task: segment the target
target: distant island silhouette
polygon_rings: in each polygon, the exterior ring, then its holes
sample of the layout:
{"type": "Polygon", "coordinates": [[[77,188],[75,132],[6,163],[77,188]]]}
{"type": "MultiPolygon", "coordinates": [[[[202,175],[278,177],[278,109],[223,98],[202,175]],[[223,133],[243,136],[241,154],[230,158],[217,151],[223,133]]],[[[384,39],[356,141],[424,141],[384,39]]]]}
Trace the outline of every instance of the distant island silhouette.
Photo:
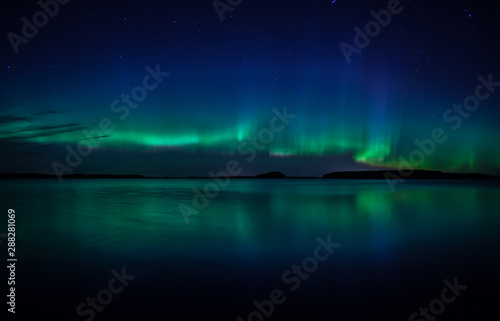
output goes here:
{"type": "Polygon", "coordinates": [[[273,171],[271,172],[270,172],[263,174],[256,175],[255,178],[286,178],[285,174],[282,173],[277,171],[273,171]]]}
{"type": "MultiPolygon", "coordinates": [[[[415,170],[409,175],[404,176],[403,173],[397,170],[370,170],[366,171],[348,171],[332,172],[321,176],[323,177],[297,176],[287,176],[283,173],[278,171],[272,171],[267,173],[259,174],[255,176],[235,176],[230,178],[243,179],[389,179],[397,177],[407,179],[460,179],[464,180],[471,179],[500,179],[500,176],[496,176],[478,173],[450,173],[438,171],[422,170],[415,170]]],[[[199,177],[195,176],[183,177],[156,177],[133,174],[122,175],[108,174],[71,174],[62,176],[63,179],[210,179],[213,177],[199,177]]],[[[57,179],[57,175],[33,173],[0,173],[0,179],[57,179]]]]}

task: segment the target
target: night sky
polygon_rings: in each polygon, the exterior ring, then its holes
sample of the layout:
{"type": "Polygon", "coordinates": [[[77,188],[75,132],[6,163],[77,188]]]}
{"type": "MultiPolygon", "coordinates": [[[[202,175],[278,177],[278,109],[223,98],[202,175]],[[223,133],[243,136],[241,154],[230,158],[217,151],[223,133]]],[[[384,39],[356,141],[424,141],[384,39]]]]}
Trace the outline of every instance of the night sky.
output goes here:
{"type": "Polygon", "coordinates": [[[219,2],[217,12],[212,1],[73,1],[48,7],[51,15],[35,14],[43,8],[35,1],[12,1],[2,9],[0,145],[2,151],[1,172],[74,173],[140,174],[158,176],[208,176],[209,172],[223,170],[230,160],[238,160],[244,176],[278,169],[288,175],[319,175],[334,171],[398,167],[404,158],[415,168],[448,171],[500,174],[500,90],[499,35],[500,7],[496,1],[401,1],[399,6],[393,1],[278,1],[232,0],[219,2]],[[376,23],[366,32],[365,25],[376,18],[369,12],[389,9],[398,12],[377,34],[376,23]],[[22,25],[33,22],[33,14],[38,20],[38,32],[22,25]],[[376,36],[359,36],[355,45],[355,28],[376,36]],[[294,115],[284,121],[275,116],[284,112],[294,115]],[[274,130],[268,130],[274,118],[274,130]]]}

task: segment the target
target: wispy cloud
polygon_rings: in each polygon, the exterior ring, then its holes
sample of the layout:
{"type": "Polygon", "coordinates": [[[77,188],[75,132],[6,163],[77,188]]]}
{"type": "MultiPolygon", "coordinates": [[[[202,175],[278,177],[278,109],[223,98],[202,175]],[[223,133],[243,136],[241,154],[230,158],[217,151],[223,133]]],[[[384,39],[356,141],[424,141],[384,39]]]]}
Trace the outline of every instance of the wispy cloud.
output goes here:
{"type": "Polygon", "coordinates": [[[67,124],[69,125],[51,126],[34,126],[20,130],[16,131],[16,133],[21,133],[25,132],[25,134],[16,136],[8,136],[4,138],[11,139],[28,139],[40,137],[51,136],[66,133],[72,132],[80,130],[87,128],[86,126],[81,126],[78,124],[67,124]]]}
{"type": "Polygon", "coordinates": [[[15,114],[8,114],[0,115],[0,139],[13,141],[28,140],[35,138],[51,136],[73,132],[87,128],[88,127],[78,123],[53,124],[43,116],[58,114],[58,112],[53,110],[47,109],[49,110],[43,110],[28,112],[22,112],[15,114]]]}
{"type": "Polygon", "coordinates": [[[7,124],[19,121],[28,121],[32,119],[28,116],[21,116],[7,115],[3,115],[5,116],[0,116],[0,124],[7,124]]]}

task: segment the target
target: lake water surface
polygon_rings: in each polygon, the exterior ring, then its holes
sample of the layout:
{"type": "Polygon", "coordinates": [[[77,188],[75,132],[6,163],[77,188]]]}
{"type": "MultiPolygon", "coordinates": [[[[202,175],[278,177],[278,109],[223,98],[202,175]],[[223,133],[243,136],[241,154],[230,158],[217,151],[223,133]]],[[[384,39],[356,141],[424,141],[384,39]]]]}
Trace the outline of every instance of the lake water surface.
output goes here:
{"type": "MultiPolygon", "coordinates": [[[[446,305],[436,320],[487,320],[486,316],[498,317],[500,255],[500,186],[498,182],[412,181],[398,184],[394,194],[382,180],[332,180],[310,179],[265,180],[235,179],[196,216],[191,216],[188,225],[179,211],[179,204],[193,205],[194,187],[202,190],[208,179],[67,179],[61,183],[49,179],[29,180],[2,180],[0,188],[5,213],[9,207],[16,211],[17,295],[16,317],[46,317],[53,320],[88,320],[90,315],[78,316],[76,310],[78,305],[108,286],[113,270],[126,269],[126,273],[136,277],[95,316],[95,320],[234,320],[240,317],[245,321],[256,308],[252,301],[269,300],[271,291],[280,289],[282,303],[274,306],[270,320],[409,320],[411,314],[440,296],[446,279],[468,286],[453,302],[446,305]],[[340,244],[324,261],[306,259],[310,272],[297,279],[282,277],[294,265],[302,265],[305,258],[314,257],[319,238],[340,244]]],[[[260,314],[253,313],[253,320],[260,320],[260,314]]],[[[328,251],[321,248],[321,254],[324,258],[328,251]]]]}

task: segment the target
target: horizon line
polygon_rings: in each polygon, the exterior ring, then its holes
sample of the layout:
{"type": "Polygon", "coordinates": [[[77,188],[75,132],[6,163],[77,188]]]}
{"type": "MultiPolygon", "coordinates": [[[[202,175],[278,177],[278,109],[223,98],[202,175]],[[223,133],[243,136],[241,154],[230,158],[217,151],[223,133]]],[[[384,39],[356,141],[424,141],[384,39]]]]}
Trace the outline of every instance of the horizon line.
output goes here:
{"type": "MultiPolygon", "coordinates": [[[[318,176],[286,176],[283,172],[275,171],[253,175],[223,176],[197,176],[193,175],[189,176],[151,176],[140,174],[99,174],[95,173],[89,174],[78,173],[59,176],[52,174],[19,172],[13,173],[0,173],[0,179],[17,178],[51,178],[55,179],[60,177],[64,178],[85,179],[113,178],[118,179],[134,178],[135,179],[212,179],[219,178],[242,179],[388,179],[380,174],[389,173],[393,174],[403,172],[403,170],[393,169],[383,170],[385,169],[377,169],[378,170],[342,171],[331,172],[318,176]]],[[[480,173],[446,172],[435,170],[409,169],[405,169],[404,172],[411,171],[411,174],[401,175],[406,178],[423,179],[495,179],[500,179],[500,175],[495,175],[480,173]],[[416,177],[412,177],[417,173],[416,177]]]]}

